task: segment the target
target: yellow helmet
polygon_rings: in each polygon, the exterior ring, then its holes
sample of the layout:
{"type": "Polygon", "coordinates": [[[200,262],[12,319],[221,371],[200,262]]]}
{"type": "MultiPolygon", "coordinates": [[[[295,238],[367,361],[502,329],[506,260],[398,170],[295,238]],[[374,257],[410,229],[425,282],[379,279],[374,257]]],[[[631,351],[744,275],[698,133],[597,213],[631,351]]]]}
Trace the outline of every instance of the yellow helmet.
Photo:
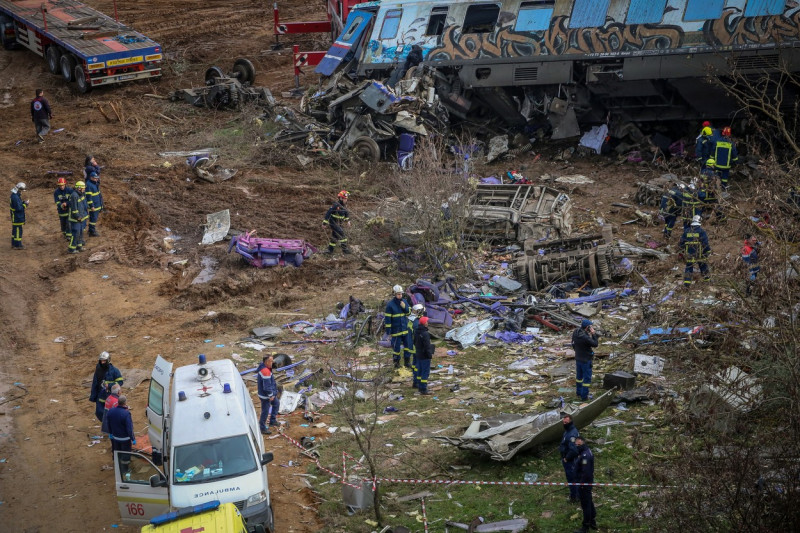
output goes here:
{"type": "Polygon", "coordinates": [[[706,160],[706,163],[705,163],[707,167],[714,167],[716,166],[716,162],[714,158],[710,158],[706,160]]]}
{"type": "Polygon", "coordinates": [[[707,136],[711,136],[713,132],[711,128],[709,127],[704,127],[701,132],[702,135],[707,136]]]}
{"type": "Polygon", "coordinates": [[[77,181],[75,184],[75,188],[79,189],[81,188],[85,188],[85,183],[82,181],[77,181]]]}

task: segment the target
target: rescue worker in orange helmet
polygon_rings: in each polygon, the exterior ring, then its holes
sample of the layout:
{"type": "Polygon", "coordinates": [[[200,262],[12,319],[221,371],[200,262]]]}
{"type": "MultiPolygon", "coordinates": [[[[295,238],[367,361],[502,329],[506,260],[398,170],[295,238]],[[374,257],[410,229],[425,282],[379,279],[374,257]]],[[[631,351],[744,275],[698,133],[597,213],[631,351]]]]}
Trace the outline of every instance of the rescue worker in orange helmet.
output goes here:
{"type": "Polygon", "coordinates": [[[69,212],[69,199],[73,189],[67,186],[67,180],[62,177],[57,179],[57,187],[54,192],[54,199],[57,210],[59,216],[61,231],[64,237],[69,241],[71,237],[71,231],[68,218],[69,212]]]}
{"type": "Polygon", "coordinates": [[[343,228],[344,222],[350,227],[349,214],[346,205],[349,196],[349,192],[345,190],[341,190],[338,194],[336,200],[328,210],[324,217],[323,224],[329,226],[331,231],[331,236],[326,253],[332,255],[337,245],[340,245],[344,254],[349,254],[348,240],[343,228]]]}
{"type": "Polygon", "coordinates": [[[732,166],[738,162],[738,153],[735,142],[731,139],[731,127],[725,127],[722,131],[721,136],[715,140],[713,156],[716,163],[716,168],[719,174],[723,190],[727,190],[730,170],[732,166]]]}

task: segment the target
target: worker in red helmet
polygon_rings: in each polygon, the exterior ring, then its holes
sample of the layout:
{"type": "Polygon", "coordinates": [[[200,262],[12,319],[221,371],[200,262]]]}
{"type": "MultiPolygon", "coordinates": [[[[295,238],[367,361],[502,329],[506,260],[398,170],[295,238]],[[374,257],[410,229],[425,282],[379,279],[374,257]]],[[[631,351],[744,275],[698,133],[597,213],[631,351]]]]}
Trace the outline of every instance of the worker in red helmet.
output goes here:
{"type": "Polygon", "coordinates": [[[738,153],[735,142],[731,139],[731,127],[726,127],[722,129],[721,136],[716,139],[714,150],[714,159],[716,163],[716,168],[720,178],[723,190],[727,190],[730,170],[733,165],[738,162],[738,153]]]}
{"type": "Polygon", "coordinates": [[[67,186],[67,180],[61,176],[57,181],[57,187],[54,192],[54,199],[59,217],[61,230],[62,234],[68,242],[71,238],[71,231],[68,219],[69,211],[69,199],[73,189],[67,186]]]}
{"type": "Polygon", "coordinates": [[[348,240],[343,228],[345,223],[350,227],[349,214],[346,205],[349,196],[349,192],[345,190],[341,190],[338,194],[336,200],[328,210],[324,217],[323,224],[329,226],[331,231],[331,236],[326,253],[333,254],[337,245],[340,245],[344,254],[349,254],[348,240]]]}

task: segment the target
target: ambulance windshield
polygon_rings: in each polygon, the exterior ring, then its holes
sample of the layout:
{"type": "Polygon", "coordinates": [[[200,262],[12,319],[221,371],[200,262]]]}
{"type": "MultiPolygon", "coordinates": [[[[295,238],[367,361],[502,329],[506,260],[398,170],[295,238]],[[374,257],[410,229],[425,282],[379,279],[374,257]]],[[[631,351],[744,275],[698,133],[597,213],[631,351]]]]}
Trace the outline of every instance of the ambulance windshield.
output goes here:
{"type": "Polygon", "coordinates": [[[259,467],[254,452],[246,435],[240,435],[179,446],[174,449],[173,464],[174,483],[178,484],[197,483],[203,483],[246,474],[254,471],[259,467]]]}

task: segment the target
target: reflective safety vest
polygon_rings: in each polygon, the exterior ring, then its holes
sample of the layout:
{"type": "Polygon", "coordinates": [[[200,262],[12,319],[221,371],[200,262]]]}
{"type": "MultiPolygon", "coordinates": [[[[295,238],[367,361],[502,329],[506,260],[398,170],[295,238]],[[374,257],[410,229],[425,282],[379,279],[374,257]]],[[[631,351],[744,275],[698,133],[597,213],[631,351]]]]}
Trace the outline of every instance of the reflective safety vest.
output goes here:
{"type": "Polygon", "coordinates": [[[689,226],[684,232],[680,241],[680,245],[684,251],[686,262],[694,262],[704,260],[710,252],[710,248],[705,230],[698,226],[689,226]]]}
{"type": "Polygon", "coordinates": [[[738,154],[734,143],[728,138],[724,138],[716,141],[714,152],[714,157],[716,164],[716,168],[724,170],[730,169],[733,163],[738,162],[738,154]]]}

